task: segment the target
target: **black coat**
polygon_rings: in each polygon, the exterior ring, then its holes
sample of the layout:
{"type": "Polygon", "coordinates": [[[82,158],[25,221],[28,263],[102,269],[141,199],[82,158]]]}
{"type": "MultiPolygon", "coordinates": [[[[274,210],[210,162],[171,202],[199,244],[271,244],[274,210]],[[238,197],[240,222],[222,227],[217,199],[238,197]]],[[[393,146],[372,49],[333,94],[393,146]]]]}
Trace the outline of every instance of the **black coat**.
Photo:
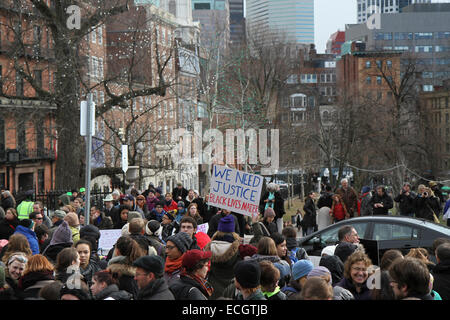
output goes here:
{"type": "Polygon", "coordinates": [[[99,217],[101,219],[98,219],[98,218],[93,221],[93,224],[101,230],[108,229],[112,229],[113,227],[113,222],[111,218],[105,215],[102,211],[99,217]]]}
{"type": "Polygon", "coordinates": [[[110,285],[94,296],[94,300],[104,300],[107,298],[111,298],[114,300],[132,300],[133,296],[129,293],[128,292],[123,290],[119,290],[118,286],[115,284],[111,284],[113,285],[110,285]]]}
{"type": "Polygon", "coordinates": [[[16,217],[15,219],[10,221],[5,219],[3,219],[0,223],[0,239],[9,239],[9,238],[15,231],[15,230],[19,223],[19,221],[16,217]]]}
{"type": "Polygon", "coordinates": [[[188,190],[183,187],[184,188],[180,189],[177,187],[175,187],[172,192],[172,197],[174,201],[178,203],[180,201],[184,201],[188,195],[188,190]],[[178,199],[178,197],[181,197],[181,199],[178,199]]]}
{"type": "Polygon", "coordinates": [[[376,193],[375,193],[369,202],[369,204],[373,209],[373,215],[388,215],[388,210],[392,208],[393,208],[393,201],[391,197],[385,193],[381,196],[376,193]],[[377,203],[382,203],[384,207],[378,207],[376,209],[373,205],[377,203]]]}
{"type": "Polygon", "coordinates": [[[180,278],[172,282],[170,286],[170,289],[174,296],[176,300],[208,300],[207,298],[208,294],[198,282],[191,278],[181,274],[180,278]]]}
{"type": "Polygon", "coordinates": [[[435,291],[440,295],[443,300],[450,300],[450,261],[442,261],[436,265],[433,269],[432,273],[434,278],[433,289],[435,291]]]}
{"type": "Polygon", "coordinates": [[[56,280],[54,280],[53,272],[31,272],[21,277],[19,281],[18,287],[19,293],[19,299],[23,300],[24,299],[34,298],[38,298],[40,289],[47,285],[52,283],[56,280]]]}
{"type": "Polygon", "coordinates": [[[62,244],[57,244],[49,246],[44,250],[43,254],[51,263],[55,264],[57,256],[63,249],[68,248],[72,246],[72,243],[60,243],[62,244]]]}
{"type": "Polygon", "coordinates": [[[166,282],[164,278],[160,278],[153,281],[143,289],[139,290],[137,300],[175,300],[175,299],[166,282]]]}
{"type": "Polygon", "coordinates": [[[317,206],[319,209],[323,207],[327,207],[331,209],[332,207],[333,202],[332,195],[334,194],[327,192],[325,192],[325,193],[321,195],[318,201],[317,206]]]}
{"type": "Polygon", "coordinates": [[[10,197],[6,197],[8,198],[3,198],[1,201],[1,205],[3,208],[6,213],[6,210],[10,208],[16,208],[14,200],[10,197]]]}
{"type": "Polygon", "coordinates": [[[409,192],[411,193],[407,196],[403,193],[399,194],[398,196],[394,198],[394,201],[399,203],[400,214],[404,214],[403,215],[416,212],[415,211],[415,200],[417,196],[414,192],[409,192]]]}
{"type": "Polygon", "coordinates": [[[304,217],[300,223],[303,229],[305,229],[309,227],[315,227],[317,223],[316,220],[317,213],[316,212],[316,207],[313,200],[310,198],[308,198],[305,203],[303,209],[305,213],[304,217]]]}
{"type": "MultiPolygon", "coordinates": [[[[208,223],[209,226],[208,231],[207,233],[209,237],[212,237],[217,230],[220,219],[221,219],[226,216],[222,211],[220,214],[217,214],[212,217],[208,223]]],[[[230,216],[234,217],[235,230],[234,232],[238,234],[240,234],[240,232],[239,223],[237,218],[234,214],[230,216]]]]}
{"type": "Polygon", "coordinates": [[[415,201],[416,211],[415,213],[417,218],[421,218],[426,219],[430,221],[434,221],[433,215],[433,211],[436,215],[438,215],[440,210],[439,199],[436,197],[424,197],[418,196],[415,201]]]}

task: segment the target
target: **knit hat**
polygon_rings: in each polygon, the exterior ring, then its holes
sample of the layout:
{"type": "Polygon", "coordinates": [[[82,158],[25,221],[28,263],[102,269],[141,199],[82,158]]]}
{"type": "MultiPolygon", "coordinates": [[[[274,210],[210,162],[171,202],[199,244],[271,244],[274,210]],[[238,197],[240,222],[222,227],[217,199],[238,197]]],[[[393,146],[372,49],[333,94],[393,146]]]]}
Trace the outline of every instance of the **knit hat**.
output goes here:
{"type": "Polygon", "coordinates": [[[168,212],[164,211],[164,215],[167,216],[172,222],[175,218],[174,215],[170,212],[168,212]]]}
{"type": "Polygon", "coordinates": [[[370,191],[370,187],[368,186],[364,186],[361,191],[362,194],[368,193],[370,191]]]}
{"type": "Polygon", "coordinates": [[[67,286],[65,285],[61,288],[60,293],[60,299],[63,295],[68,294],[73,295],[77,297],[78,297],[79,300],[91,300],[89,293],[81,289],[71,289],[67,286]]]}
{"type": "Polygon", "coordinates": [[[314,267],[312,262],[308,260],[303,259],[298,261],[292,266],[292,279],[297,280],[303,277],[308,275],[314,267]]]}
{"type": "Polygon", "coordinates": [[[218,231],[227,233],[231,233],[235,231],[235,224],[234,217],[230,214],[220,219],[218,225],[218,231]]]}
{"type": "Polygon", "coordinates": [[[155,192],[161,194],[162,194],[162,189],[163,188],[159,187],[155,189],[155,192]]]}
{"type": "Polygon", "coordinates": [[[100,236],[100,233],[99,228],[91,224],[88,225],[84,226],[80,229],[80,238],[90,237],[96,239],[94,240],[99,240],[100,236]]]}
{"type": "Polygon", "coordinates": [[[211,258],[213,252],[209,251],[204,251],[196,249],[192,249],[194,250],[189,250],[183,255],[182,262],[182,267],[184,267],[188,269],[192,269],[199,261],[204,260],[211,258]]]}
{"type": "Polygon", "coordinates": [[[329,276],[329,282],[330,286],[332,284],[332,280],[331,273],[326,267],[322,266],[317,266],[319,267],[315,267],[308,273],[307,277],[308,279],[314,277],[329,276]]]}
{"type": "Polygon", "coordinates": [[[141,213],[140,213],[136,211],[129,211],[128,213],[128,217],[127,221],[128,223],[134,218],[142,218],[142,217],[141,213]]]}
{"type": "Polygon", "coordinates": [[[335,249],[336,249],[336,245],[332,245],[325,247],[321,252],[321,256],[326,255],[330,256],[334,255],[335,249]]]}
{"type": "Polygon", "coordinates": [[[149,272],[151,272],[155,274],[155,276],[160,277],[163,275],[164,271],[164,261],[160,256],[156,255],[151,255],[153,256],[143,256],[137,259],[133,262],[133,266],[141,268],[149,272]]]}
{"type": "Polygon", "coordinates": [[[261,271],[259,263],[255,261],[243,260],[235,264],[234,271],[235,277],[238,283],[243,287],[247,289],[254,288],[258,287],[260,285],[260,281],[261,271]]]}
{"type": "Polygon", "coordinates": [[[180,232],[167,238],[166,244],[169,241],[173,242],[179,250],[183,253],[184,253],[189,249],[192,244],[192,239],[187,233],[183,232],[180,232]]]}
{"type": "Polygon", "coordinates": [[[31,229],[33,222],[31,219],[22,219],[21,221],[20,219],[19,225],[23,226],[23,227],[31,229]]]}
{"type": "Polygon", "coordinates": [[[276,215],[274,211],[271,207],[268,207],[264,212],[264,218],[273,217],[277,216],[276,215]]]}
{"type": "Polygon", "coordinates": [[[201,250],[212,240],[210,238],[206,233],[202,232],[196,232],[195,235],[194,235],[197,241],[197,245],[199,246],[201,250]]]}
{"type": "Polygon", "coordinates": [[[73,212],[69,212],[64,218],[64,220],[68,223],[70,227],[76,227],[80,225],[79,220],[77,214],[73,212]]]}
{"type": "Polygon", "coordinates": [[[257,249],[255,246],[248,244],[240,244],[238,248],[239,250],[239,254],[241,258],[242,259],[244,259],[246,257],[250,257],[257,253],[257,249]]]}
{"type": "Polygon", "coordinates": [[[154,235],[158,237],[161,235],[163,229],[160,223],[156,220],[150,220],[146,225],[145,230],[146,234],[152,236],[150,235],[154,235]]]}
{"type": "Polygon", "coordinates": [[[65,219],[63,218],[67,215],[66,214],[64,211],[60,210],[55,210],[53,214],[52,213],[52,218],[55,217],[57,217],[61,219],[65,219]]]}
{"type": "Polygon", "coordinates": [[[177,204],[178,207],[183,207],[184,209],[185,205],[183,201],[179,201],[177,204]]]}
{"type": "Polygon", "coordinates": [[[344,264],[347,259],[357,248],[358,247],[354,244],[347,242],[342,242],[338,244],[334,252],[334,255],[338,256],[344,264]]]}
{"type": "Polygon", "coordinates": [[[72,236],[72,232],[67,222],[63,221],[59,227],[54,231],[52,238],[49,245],[51,246],[52,245],[64,243],[73,243],[72,236]]]}

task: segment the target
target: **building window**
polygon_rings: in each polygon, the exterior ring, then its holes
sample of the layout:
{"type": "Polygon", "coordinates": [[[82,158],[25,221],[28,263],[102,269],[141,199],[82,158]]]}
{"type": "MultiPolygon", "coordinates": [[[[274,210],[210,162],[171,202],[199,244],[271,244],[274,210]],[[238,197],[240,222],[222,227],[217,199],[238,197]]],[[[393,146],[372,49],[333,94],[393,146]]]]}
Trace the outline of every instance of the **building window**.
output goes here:
{"type": "Polygon", "coordinates": [[[366,79],[366,84],[370,85],[371,83],[371,78],[369,75],[366,79]]]}
{"type": "Polygon", "coordinates": [[[365,66],[366,64],[366,69],[372,68],[371,67],[371,61],[366,61],[366,62],[365,66]]]}
{"type": "Polygon", "coordinates": [[[377,84],[380,85],[382,84],[382,77],[381,76],[377,76],[376,80],[377,78],[377,84]]]}
{"type": "Polygon", "coordinates": [[[102,44],[103,36],[103,26],[99,26],[97,29],[98,35],[97,33],[98,40],[98,44],[102,44]]]}
{"type": "Polygon", "coordinates": [[[383,68],[382,67],[382,61],[380,60],[376,60],[376,64],[379,69],[383,68]]]}
{"type": "Polygon", "coordinates": [[[386,63],[387,68],[390,69],[392,68],[392,61],[391,60],[387,60],[386,63]]]}
{"type": "Polygon", "coordinates": [[[415,38],[416,40],[423,39],[433,39],[433,34],[432,32],[429,32],[425,33],[415,33],[415,38]]]}
{"type": "Polygon", "coordinates": [[[434,91],[433,85],[423,85],[423,91],[428,92],[434,91]]]}
{"type": "Polygon", "coordinates": [[[16,96],[21,97],[23,97],[24,93],[24,84],[22,76],[17,72],[16,73],[16,96]]]}

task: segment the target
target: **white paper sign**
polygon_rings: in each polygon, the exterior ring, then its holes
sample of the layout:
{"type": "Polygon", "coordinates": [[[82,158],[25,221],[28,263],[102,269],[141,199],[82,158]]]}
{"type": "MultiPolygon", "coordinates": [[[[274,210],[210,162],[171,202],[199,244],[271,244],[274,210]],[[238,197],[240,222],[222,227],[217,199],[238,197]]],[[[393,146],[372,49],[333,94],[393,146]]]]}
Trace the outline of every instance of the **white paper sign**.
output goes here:
{"type": "Polygon", "coordinates": [[[209,197],[208,204],[220,208],[229,210],[233,212],[249,216],[253,216],[258,214],[258,210],[262,187],[264,178],[262,176],[245,172],[239,170],[218,165],[214,165],[211,176],[209,197]]]}
{"type": "Polygon", "coordinates": [[[100,232],[100,236],[99,243],[98,247],[103,251],[112,249],[117,241],[122,235],[122,230],[120,229],[108,229],[104,230],[99,230],[100,232]]]}
{"type": "Polygon", "coordinates": [[[205,224],[201,224],[197,226],[197,232],[202,232],[206,234],[207,234],[209,228],[209,224],[207,223],[203,223],[205,224]]]}

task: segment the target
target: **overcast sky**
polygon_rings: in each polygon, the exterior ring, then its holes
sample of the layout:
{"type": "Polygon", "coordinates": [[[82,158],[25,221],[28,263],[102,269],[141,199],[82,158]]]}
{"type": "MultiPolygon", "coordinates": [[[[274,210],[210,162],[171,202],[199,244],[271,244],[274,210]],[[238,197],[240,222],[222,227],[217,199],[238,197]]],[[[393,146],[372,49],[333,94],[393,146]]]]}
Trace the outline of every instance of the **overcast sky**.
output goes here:
{"type": "Polygon", "coordinates": [[[356,9],[357,0],[315,0],[315,42],[318,53],[324,53],[326,48],[326,43],[330,36],[332,34],[338,30],[345,31],[345,24],[356,23],[357,10],[356,9]]]}

